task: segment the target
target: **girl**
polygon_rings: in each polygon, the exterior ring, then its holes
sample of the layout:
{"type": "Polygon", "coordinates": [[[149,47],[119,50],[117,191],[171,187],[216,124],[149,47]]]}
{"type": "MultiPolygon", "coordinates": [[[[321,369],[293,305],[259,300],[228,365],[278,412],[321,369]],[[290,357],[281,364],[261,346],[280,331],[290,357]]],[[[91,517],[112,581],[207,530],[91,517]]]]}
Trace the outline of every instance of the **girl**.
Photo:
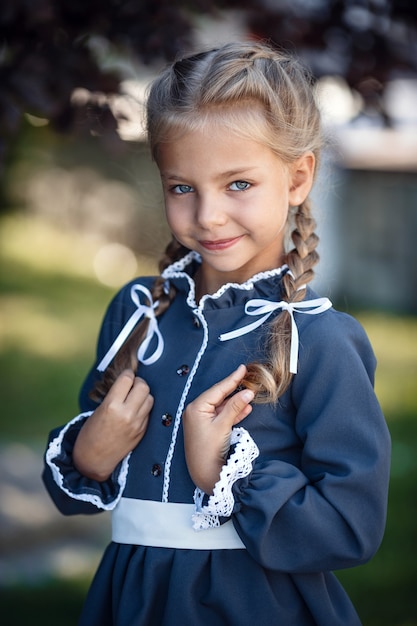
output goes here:
{"type": "Polygon", "coordinates": [[[291,626],[354,626],[361,622],[332,571],[366,562],[379,547],[385,523],[389,462],[389,435],[373,390],[375,359],[363,329],[350,317],[333,309],[327,298],[318,298],[308,286],[317,260],[317,242],[308,197],[317,170],[321,143],[320,121],[309,77],[296,61],[259,43],[236,43],[180,60],[166,70],[151,86],[147,108],[148,137],[161,175],[168,223],[174,236],[161,263],[161,276],[137,279],[121,290],[108,308],[99,337],[97,360],[81,391],[81,414],[53,433],[46,454],[45,483],[58,508],[66,514],[112,511],[112,538],[91,587],[79,624],[83,626],[248,626],[253,624],[291,626]],[[286,229],[291,223],[293,248],[286,252],[286,229]]]}

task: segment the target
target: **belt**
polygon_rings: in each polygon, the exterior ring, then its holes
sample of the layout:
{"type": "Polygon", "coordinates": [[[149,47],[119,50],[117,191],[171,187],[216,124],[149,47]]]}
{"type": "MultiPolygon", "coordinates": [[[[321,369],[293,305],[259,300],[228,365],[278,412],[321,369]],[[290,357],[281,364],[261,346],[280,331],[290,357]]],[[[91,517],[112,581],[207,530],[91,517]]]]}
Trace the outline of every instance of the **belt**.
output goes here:
{"type": "Polygon", "coordinates": [[[112,512],[112,541],[116,543],[147,546],[184,549],[208,550],[227,549],[246,549],[230,520],[218,527],[197,531],[192,528],[192,516],[195,511],[194,505],[177,503],[122,498],[112,512]]]}

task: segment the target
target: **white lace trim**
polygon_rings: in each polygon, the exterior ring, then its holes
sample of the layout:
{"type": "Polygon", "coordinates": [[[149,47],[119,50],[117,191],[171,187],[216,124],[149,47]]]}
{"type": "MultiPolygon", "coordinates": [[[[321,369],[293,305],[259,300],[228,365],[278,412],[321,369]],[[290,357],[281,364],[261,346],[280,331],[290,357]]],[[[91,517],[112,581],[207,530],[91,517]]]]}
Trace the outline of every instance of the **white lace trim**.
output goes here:
{"type": "Polygon", "coordinates": [[[204,332],[202,344],[197,355],[192,368],[190,372],[179,402],[174,422],[172,433],[170,446],[167,455],[165,463],[163,488],[162,495],[162,502],[169,502],[170,472],[178,433],[187,397],[191,386],[203,355],[204,355],[208,342],[208,325],[203,315],[199,315],[199,316],[204,332]]]}
{"type": "Polygon", "coordinates": [[[204,530],[219,527],[220,523],[219,517],[230,517],[232,513],[234,505],[234,499],[232,491],[232,487],[236,481],[247,476],[251,473],[253,461],[259,456],[259,450],[256,444],[246,429],[240,427],[232,430],[231,439],[230,441],[231,445],[236,444],[235,450],[221,470],[220,477],[214,488],[213,492],[208,501],[207,505],[203,506],[202,504],[205,494],[197,487],[194,494],[195,512],[192,517],[194,530],[204,530]]]}
{"type": "Polygon", "coordinates": [[[53,477],[57,485],[69,496],[74,499],[82,501],[89,502],[99,508],[105,510],[111,510],[115,508],[123,493],[127,478],[130,454],[123,459],[121,469],[118,476],[119,494],[112,502],[105,504],[99,495],[83,493],[75,493],[71,491],[64,486],[64,477],[61,472],[59,467],[54,463],[54,459],[61,454],[63,440],[66,433],[73,425],[92,414],[92,410],[80,414],[71,420],[66,426],[62,428],[57,437],[52,440],[49,445],[45,456],[46,462],[51,469],[53,477]]]}
{"type": "MultiPolygon", "coordinates": [[[[279,276],[288,270],[288,265],[285,264],[280,267],[262,272],[256,274],[246,281],[242,283],[227,283],[221,286],[218,291],[212,294],[206,294],[200,299],[199,308],[203,307],[205,300],[210,299],[214,300],[219,298],[230,288],[244,291],[248,291],[254,288],[254,283],[264,279],[268,279],[272,277],[279,276]]],[[[191,306],[196,306],[195,297],[195,284],[193,278],[188,275],[185,271],[186,267],[194,260],[201,262],[201,256],[193,250],[182,258],[166,268],[162,273],[162,276],[167,279],[172,278],[186,278],[190,286],[190,292],[187,299],[187,303],[191,306]]]]}

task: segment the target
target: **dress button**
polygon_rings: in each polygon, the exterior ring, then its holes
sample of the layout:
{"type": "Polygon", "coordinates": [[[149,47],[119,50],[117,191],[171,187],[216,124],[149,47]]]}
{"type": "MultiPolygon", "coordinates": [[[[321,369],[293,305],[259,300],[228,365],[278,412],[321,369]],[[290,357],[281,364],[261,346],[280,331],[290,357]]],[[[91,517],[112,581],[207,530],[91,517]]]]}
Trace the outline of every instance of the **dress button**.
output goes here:
{"type": "Polygon", "coordinates": [[[152,468],[151,472],[154,477],[158,477],[161,475],[162,471],[162,469],[160,465],[158,464],[154,464],[152,467],[152,468]]]}
{"type": "Polygon", "coordinates": [[[201,323],[198,317],[197,316],[193,316],[193,318],[192,322],[195,328],[200,328],[201,323]]]}
{"type": "Polygon", "coordinates": [[[184,364],[183,363],[176,371],[176,373],[180,376],[184,376],[188,374],[190,369],[188,365],[184,364]]]}
{"type": "Polygon", "coordinates": [[[169,427],[172,423],[172,415],[168,413],[164,413],[161,418],[162,423],[165,427],[169,427]]]}

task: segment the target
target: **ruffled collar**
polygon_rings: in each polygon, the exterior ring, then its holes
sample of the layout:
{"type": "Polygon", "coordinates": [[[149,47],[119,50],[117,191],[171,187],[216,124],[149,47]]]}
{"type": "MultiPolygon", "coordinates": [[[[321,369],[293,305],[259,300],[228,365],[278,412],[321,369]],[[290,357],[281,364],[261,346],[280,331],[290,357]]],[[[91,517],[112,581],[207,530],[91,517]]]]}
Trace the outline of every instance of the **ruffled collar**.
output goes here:
{"type": "Polygon", "coordinates": [[[214,293],[204,295],[197,304],[196,299],[196,287],[194,279],[195,274],[201,264],[201,256],[192,250],[182,258],[166,268],[162,274],[165,279],[173,284],[178,291],[187,293],[187,303],[193,308],[207,309],[239,306],[246,300],[255,296],[267,299],[280,297],[282,291],[281,282],[283,277],[288,271],[287,265],[256,274],[243,283],[230,282],[223,285],[214,293]]]}

